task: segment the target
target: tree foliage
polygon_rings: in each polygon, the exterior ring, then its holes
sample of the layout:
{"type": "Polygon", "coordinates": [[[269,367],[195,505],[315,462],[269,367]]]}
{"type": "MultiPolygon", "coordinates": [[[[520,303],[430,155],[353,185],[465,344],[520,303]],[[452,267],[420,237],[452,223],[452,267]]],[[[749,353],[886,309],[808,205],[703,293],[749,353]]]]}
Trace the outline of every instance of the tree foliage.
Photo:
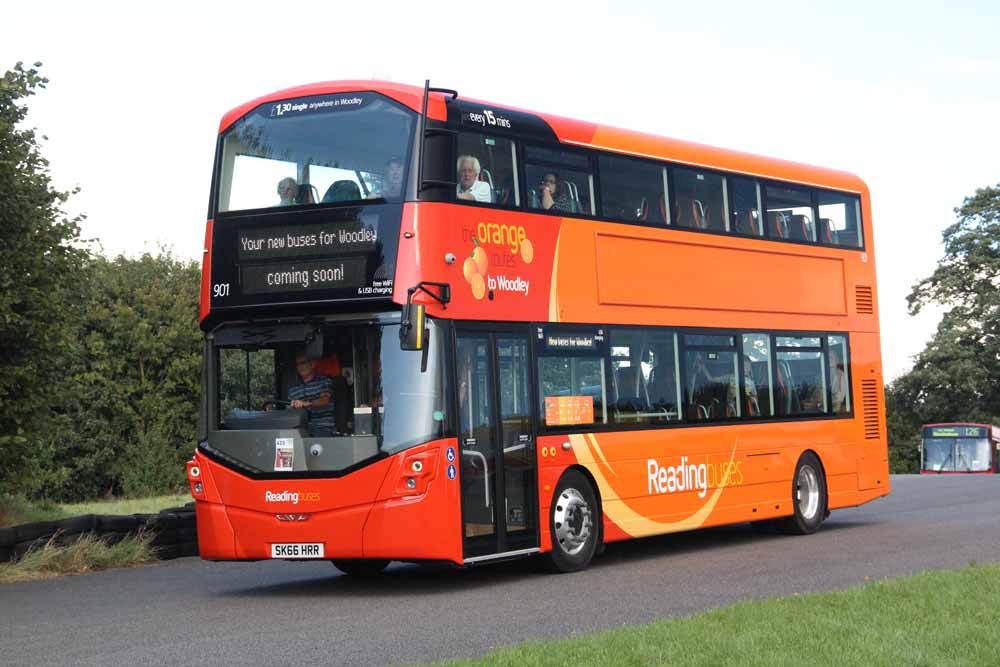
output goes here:
{"type": "Polygon", "coordinates": [[[80,219],[67,217],[62,208],[70,194],[52,189],[47,160],[42,156],[36,131],[22,126],[27,114],[26,100],[47,83],[34,66],[26,68],[20,62],[0,79],[0,463],[0,493],[27,473],[26,463],[35,444],[33,438],[50,409],[49,397],[61,369],[58,355],[66,336],[66,322],[75,308],[74,288],[87,252],[77,245],[80,219]]]}
{"type": "Polygon", "coordinates": [[[183,484],[185,460],[189,459],[195,442],[200,373],[201,339],[197,323],[199,268],[193,261],[182,261],[163,251],[157,255],[145,254],[136,259],[121,256],[113,260],[96,257],[89,263],[81,291],[85,291],[84,306],[71,346],[66,349],[62,400],[58,411],[48,428],[45,460],[58,462],[58,466],[41,460],[37,468],[46,472],[38,487],[48,495],[72,500],[110,494],[140,495],[174,490],[183,484]]]}
{"type": "Polygon", "coordinates": [[[75,501],[110,494],[137,495],[175,490],[183,484],[184,464],[194,445],[198,402],[201,341],[197,321],[199,270],[195,262],[178,260],[168,252],[110,259],[89,252],[79,241],[79,218],[68,218],[62,208],[71,193],[54,191],[36,131],[22,127],[27,113],[26,100],[47,83],[35,67],[18,64],[0,80],[0,494],[15,492],[75,501]]]}
{"type": "Polygon", "coordinates": [[[887,408],[891,449],[916,448],[918,428],[922,423],[960,421],[999,423],[1000,409],[1000,190],[999,186],[979,189],[956,209],[957,221],[943,231],[944,255],[931,275],[916,284],[908,297],[910,312],[915,314],[928,304],[936,304],[946,309],[935,335],[916,359],[913,369],[896,380],[887,390],[887,408]]]}

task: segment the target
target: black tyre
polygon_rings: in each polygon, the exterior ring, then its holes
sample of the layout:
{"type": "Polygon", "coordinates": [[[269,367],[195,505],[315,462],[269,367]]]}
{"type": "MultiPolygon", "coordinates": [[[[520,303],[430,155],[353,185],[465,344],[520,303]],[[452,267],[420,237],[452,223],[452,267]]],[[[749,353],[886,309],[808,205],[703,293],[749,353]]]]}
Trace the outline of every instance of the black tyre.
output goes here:
{"type": "Polygon", "coordinates": [[[569,470],[561,478],[555,490],[551,504],[549,526],[552,549],[545,557],[545,564],[550,571],[563,573],[581,570],[588,566],[597,550],[601,537],[601,517],[595,491],[587,478],[577,470],[569,470]]]}
{"type": "Polygon", "coordinates": [[[350,560],[336,560],[332,561],[333,565],[345,574],[356,577],[369,578],[377,576],[385,570],[390,561],[381,559],[352,559],[350,560]]]}
{"type": "Polygon", "coordinates": [[[792,502],[794,514],[781,521],[780,527],[784,533],[802,535],[816,533],[827,514],[827,489],[824,472],[819,460],[813,452],[805,452],[800,458],[796,466],[792,482],[792,502]]]}

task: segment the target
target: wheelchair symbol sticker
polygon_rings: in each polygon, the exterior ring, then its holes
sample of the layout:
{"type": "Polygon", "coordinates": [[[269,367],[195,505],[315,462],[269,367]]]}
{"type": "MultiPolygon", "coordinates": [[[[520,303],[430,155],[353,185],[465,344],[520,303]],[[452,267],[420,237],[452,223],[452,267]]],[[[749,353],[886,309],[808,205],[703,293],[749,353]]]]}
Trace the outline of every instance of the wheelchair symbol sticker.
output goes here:
{"type": "Polygon", "coordinates": [[[457,472],[456,469],[455,465],[452,464],[448,466],[448,478],[453,481],[456,477],[457,472]]]}
{"type": "Polygon", "coordinates": [[[455,451],[453,447],[448,447],[446,451],[446,458],[448,462],[454,462],[455,458],[455,451]]]}

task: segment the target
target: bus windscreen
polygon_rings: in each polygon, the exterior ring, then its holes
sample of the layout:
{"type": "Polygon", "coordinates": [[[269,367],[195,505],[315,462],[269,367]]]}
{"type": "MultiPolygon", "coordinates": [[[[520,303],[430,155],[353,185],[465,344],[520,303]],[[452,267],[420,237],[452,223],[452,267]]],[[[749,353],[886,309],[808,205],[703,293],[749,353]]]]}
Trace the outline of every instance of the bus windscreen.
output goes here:
{"type": "Polygon", "coordinates": [[[269,473],[335,472],[356,466],[381,454],[391,454],[441,436],[446,432],[442,340],[439,329],[432,320],[426,320],[428,346],[425,354],[400,350],[398,323],[326,323],[304,337],[281,336],[280,329],[254,326],[226,326],[217,331],[208,366],[216,371],[216,418],[205,444],[252,474],[269,473]]]}
{"type": "Polygon", "coordinates": [[[415,113],[376,93],[358,92],[305,97],[261,105],[234,124],[223,135],[219,164],[217,209],[219,213],[277,207],[304,206],[373,200],[398,201],[402,200],[415,113]]]}

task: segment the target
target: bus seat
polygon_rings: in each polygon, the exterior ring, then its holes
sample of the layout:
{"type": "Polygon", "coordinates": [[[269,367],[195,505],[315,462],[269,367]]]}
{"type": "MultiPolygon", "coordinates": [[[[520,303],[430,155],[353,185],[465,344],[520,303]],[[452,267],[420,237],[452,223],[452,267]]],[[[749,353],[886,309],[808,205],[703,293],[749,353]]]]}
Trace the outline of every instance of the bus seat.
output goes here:
{"type": "Polygon", "coordinates": [[[359,186],[354,181],[348,180],[341,180],[333,183],[327,190],[323,198],[323,203],[339,202],[344,201],[355,201],[361,199],[361,192],[359,186]]]}
{"type": "Polygon", "coordinates": [[[495,189],[493,178],[491,172],[487,169],[483,168],[480,172],[479,179],[481,181],[487,182],[490,186],[491,190],[495,189]]]}
{"type": "Polygon", "coordinates": [[[648,220],[649,214],[650,209],[648,200],[646,197],[642,197],[640,201],[639,205],[636,210],[636,215],[637,219],[644,222],[648,220]]]}
{"type": "Polygon", "coordinates": [[[788,238],[788,222],[786,214],[780,211],[768,211],[768,222],[769,232],[772,237],[781,239],[788,238]]]}
{"type": "Polygon", "coordinates": [[[819,218],[817,225],[817,239],[823,243],[834,244],[834,233],[832,227],[832,220],[825,218],[819,218]]]}
{"type": "Polygon", "coordinates": [[[500,188],[496,190],[496,201],[503,205],[514,206],[514,182],[512,176],[504,179],[504,180],[500,188]]]}
{"type": "Polygon", "coordinates": [[[807,215],[792,215],[788,228],[789,238],[793,240],[811,240],[810,229],[811,222],[807,215]]]}
{"type": "Polygon", "coordinates": [[[700,200],[694,199],[692,202],[692,218],[694,223],[692,226],[698,229],[706,229],[708,226],[708,221],[704,206],[700,200]]]}
{"type": "Polygon", "coordinates": [[[298,193],[296,197],[296,204],[315,204],[318,200],[318,193],[314,185],[304,183],[299,186],[298,193]]]}
{"type": "Polygon", "coordinates": [[[316,360],[314,368],[314,372],[318,375],[326,376],[331,378],[341,376],[342,371],[340,362],[337,355],[333,354],[316,360]]]}
{"type": "Polygon", "coordinates": [[[649,410],[649,399],[645,381],[640,366],[621,367],[617,368],[614,373],[616,400],[614,406],[616,410],[627,412],[643,412],[649,410]]]}

